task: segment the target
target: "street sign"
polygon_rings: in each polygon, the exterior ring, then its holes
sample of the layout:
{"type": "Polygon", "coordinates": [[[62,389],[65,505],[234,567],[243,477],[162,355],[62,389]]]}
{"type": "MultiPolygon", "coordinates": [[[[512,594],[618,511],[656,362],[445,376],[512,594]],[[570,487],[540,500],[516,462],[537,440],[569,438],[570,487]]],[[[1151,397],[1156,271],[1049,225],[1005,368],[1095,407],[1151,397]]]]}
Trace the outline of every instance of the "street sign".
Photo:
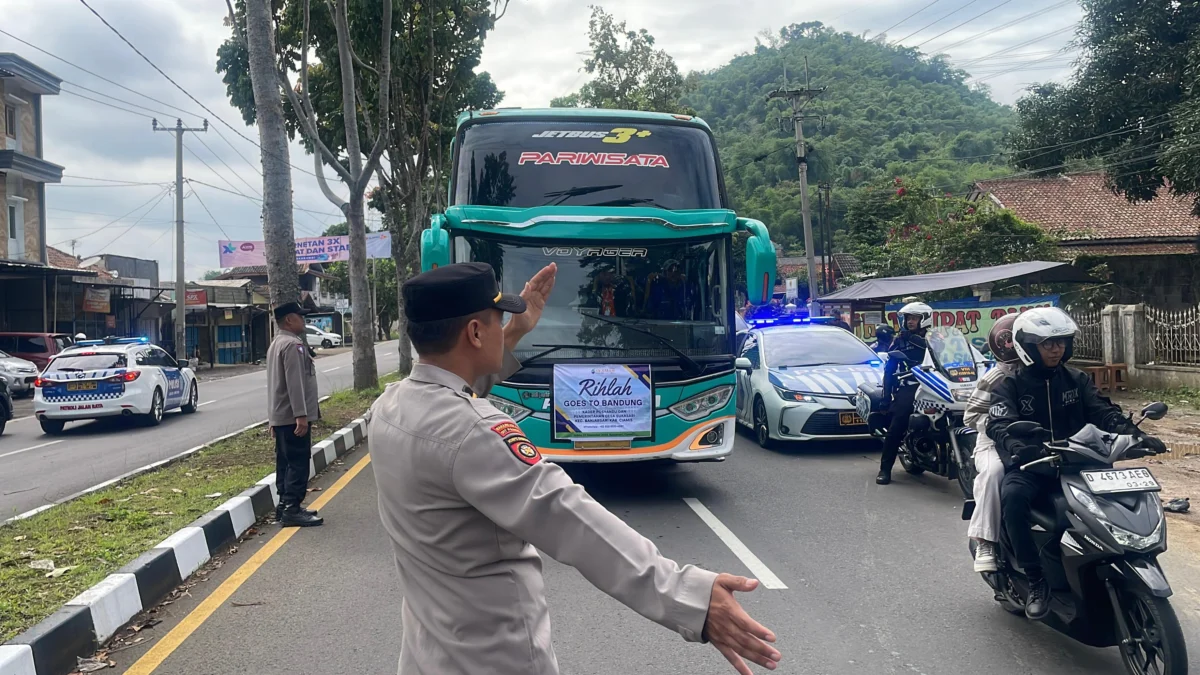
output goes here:
{"type": "Polygon", "coordinates": [[[344,298],[340,298],[335,300],[334,306],[336,311],[340,313],[344,313],[348,311],[350,306],[349,300],[344,298]]]}
{"type": "Polygon", "coordinates": [[[798,280],[795,278],[788,278],[786,281],[786,297],[787,301],[795,301],[798,297],[798,280]]]}

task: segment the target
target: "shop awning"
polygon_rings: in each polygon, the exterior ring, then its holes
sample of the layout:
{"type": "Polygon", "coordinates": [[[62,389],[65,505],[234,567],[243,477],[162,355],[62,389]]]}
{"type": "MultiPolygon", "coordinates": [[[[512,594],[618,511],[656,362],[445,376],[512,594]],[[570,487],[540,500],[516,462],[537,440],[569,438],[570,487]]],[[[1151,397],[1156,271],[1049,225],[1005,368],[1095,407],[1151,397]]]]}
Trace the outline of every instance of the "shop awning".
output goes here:
{"type": "Polygon", "coordinates": [[[884,299],[973,286],[1007,280],[1040,283],[1074,282],[1081,283],[1100,283],[1096,280],[1068,263],[1041,261],[1032,261],[987,267],[928,274],[866,280],[819,298],[818,302],[829,302],[884,299]]]}

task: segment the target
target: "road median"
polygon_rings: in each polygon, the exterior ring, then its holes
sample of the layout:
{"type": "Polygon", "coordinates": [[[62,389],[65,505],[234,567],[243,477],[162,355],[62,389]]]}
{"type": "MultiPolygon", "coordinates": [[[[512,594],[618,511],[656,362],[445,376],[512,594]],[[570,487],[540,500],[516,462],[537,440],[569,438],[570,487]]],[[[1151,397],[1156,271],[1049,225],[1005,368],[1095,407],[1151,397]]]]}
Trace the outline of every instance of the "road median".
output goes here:
{"type": "MultiPolygon", "coordinates": [[[[273,440],[263,425],[223,439],[190,455],[0,527],[0,643],[0,675],[61,675],[75,670],[75,656],[88,656],[140,610],[152,606],[218,552],[233,542],[260,519],[273,513],[275,505],[273,440]]],[[[314,438],[325,438],[314,446],[310,468],[315,476],[365,437],[364,414],[380,390],[364,392],[344,391],[333,394],[322,406],[323,419],[314,426],[314,438]]],[[[381,378],[381,387],[395,377],[381,378]]]]}

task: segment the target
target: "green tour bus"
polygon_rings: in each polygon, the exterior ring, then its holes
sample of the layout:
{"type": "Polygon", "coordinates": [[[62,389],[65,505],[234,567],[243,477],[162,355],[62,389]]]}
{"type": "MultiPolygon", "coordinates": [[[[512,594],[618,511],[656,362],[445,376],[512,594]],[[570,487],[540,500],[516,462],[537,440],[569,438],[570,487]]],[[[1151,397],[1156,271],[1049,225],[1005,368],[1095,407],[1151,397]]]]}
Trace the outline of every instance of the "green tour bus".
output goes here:
{"type": "Polygon", "coordinates": [[[455,262],[484,261],[494,267],[503,291],[519,294],[528,278],[549,263],[557,263],[557,281],[538,325],[514,350],[523,369],[491,389],[489,399],[512,418],[545,458],[554,462],[721,461],[732,452],[735,432],[735,347],[737,342],[735,237],[745,237],[744,296],[754,306],[771,301],[777,255],[763,223],[736,215],[729,206],[713,133],[701,119],[685,115],[611,110],[566,108],[466,111],[458,117],[447,210],[434,216],[421,238],[421,270],[455,262]]]}

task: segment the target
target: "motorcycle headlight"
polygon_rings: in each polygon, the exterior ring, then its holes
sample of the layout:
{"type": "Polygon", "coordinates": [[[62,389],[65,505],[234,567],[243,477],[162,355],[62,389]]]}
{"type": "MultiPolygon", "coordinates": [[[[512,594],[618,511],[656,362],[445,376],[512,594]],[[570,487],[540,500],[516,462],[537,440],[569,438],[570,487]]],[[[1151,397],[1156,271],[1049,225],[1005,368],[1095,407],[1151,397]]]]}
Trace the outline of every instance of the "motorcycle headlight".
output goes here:
{"type": "Polygon", "coordinates": [[[496,408],[510,417],[514,422],[518,422],[531,415],[533,411],[519,404],[498,397],[490,394],[486,397],[496,408]]]}
{"type": "Polygon", "coordinates": [[[1109,532],[1117,543],[1125,547],[1137,550],[1144,550],[1157,545],[1161,542],[1164,534],[1164,518],[1159,510],[1159,521],[1154,531],[1148,536],[1142,536],[1115,525],[1110,522],[1091,494],[1079,489],[1072,485],[1070,487],[1072,494],[1109,532]]]}
{"type": "Polygon", "coordinates": [[[957,389],[953,391],[953,399],[957,402],[965,402],[969,401],[971,394],[971,390],[965,389],[957,389]]]}
{"type": "Polygon", "coordinates": [[[793,401],[811,403],[816,403],[816,398],[810,395],[785,389],[778,387],[774,387],[779,396],[786,401],[793,401]]]}
{"type": "Polygon", "coordinates": [[[679,402],[669,407],[669,411],[686,421],[693,421],[703,418],[715,410],[723,408],[728,402],[734,390],[733,385],[724,385],[707,391],[679,402]]]}

